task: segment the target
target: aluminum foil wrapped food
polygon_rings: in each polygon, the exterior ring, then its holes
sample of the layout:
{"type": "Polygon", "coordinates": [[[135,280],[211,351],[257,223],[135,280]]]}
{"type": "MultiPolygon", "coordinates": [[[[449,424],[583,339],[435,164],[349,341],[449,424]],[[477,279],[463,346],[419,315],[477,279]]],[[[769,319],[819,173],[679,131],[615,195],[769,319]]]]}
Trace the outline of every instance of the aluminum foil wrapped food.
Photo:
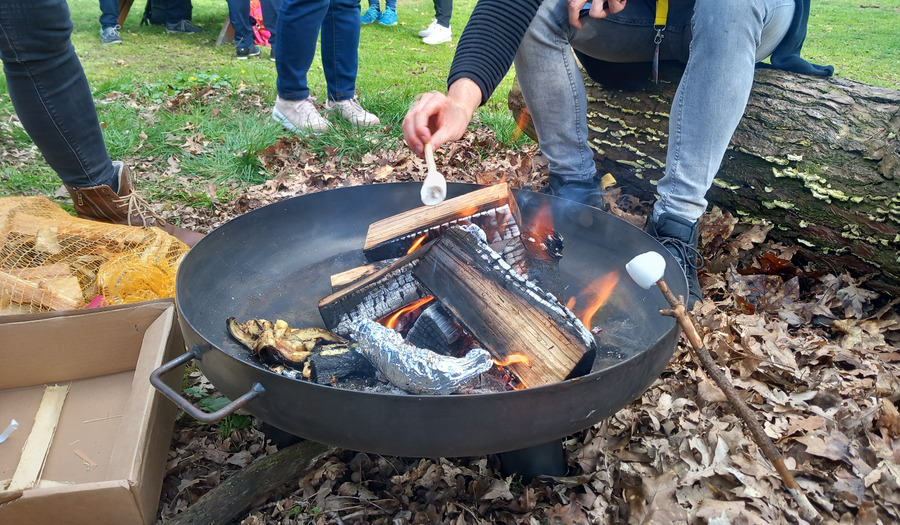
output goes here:
{"type": "Polygon", "coordinates": [[[490,354],[485,350],[480,348],[471,349],[465,356],[458,358],[439,354],[430,350],[417,347],[405,341],[399,333],[372,320],[364,319],[351,324],[349,328],[358,344],[357,350],[369,359],[372,365],[395,386],[413,394],[449,394],[457,391],[472,379],[491,368],[493,364],[490,354]]]}

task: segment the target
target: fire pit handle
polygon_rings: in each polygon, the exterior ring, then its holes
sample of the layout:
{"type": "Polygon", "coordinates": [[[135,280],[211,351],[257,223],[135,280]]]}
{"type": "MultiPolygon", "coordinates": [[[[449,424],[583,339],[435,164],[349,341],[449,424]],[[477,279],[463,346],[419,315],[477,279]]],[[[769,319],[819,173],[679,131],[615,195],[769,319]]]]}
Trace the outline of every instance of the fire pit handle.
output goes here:
{"type": "Polygon", "coordinates": [[[208,424],[216,422],[246,405],[250,401],[263,394],[265,390],[260,383],[254,383],[250,390],[224,407],[214,412],[205,412],[186,399],[164,382],[160,376],[200,356],[199,346],[195,345],[192,350],[162,365],[150,374],[150,383],[165,396],[198,421],[208,424]]]}

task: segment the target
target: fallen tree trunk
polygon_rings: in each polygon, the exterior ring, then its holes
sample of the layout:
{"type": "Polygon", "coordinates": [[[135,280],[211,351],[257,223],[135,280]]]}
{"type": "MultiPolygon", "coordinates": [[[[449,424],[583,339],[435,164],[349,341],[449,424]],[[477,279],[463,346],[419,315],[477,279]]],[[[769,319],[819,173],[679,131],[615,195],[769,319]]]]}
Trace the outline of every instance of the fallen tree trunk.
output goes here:
{"type": "MultiPolygon", "coordinates": [[[[876,289],[900,293],[900,92],[840,78],[819,78],[766,69],[757,70],[754,87],[744,115],[707,198],[710,203],[749,219],[764,219],[775,226],[770,234],[773,239],[802,246],[805,257],[859,273],[874,274],[869,282],[876,289]]],[[[668,135],[668,114],[681,71],[671,67],[663,72],[660,84],[643,91],[610,90],[586,77],[589,136],[600,169],[613,175],[623,190],[649,200],[655,198],[655,184],[663,176],[668,135]]],[[[518,122],[525,108],[517,83],[509,95],[509,106],[518,122]]],[[[536,139],[533,127],[524,131],[536,139]]]]}

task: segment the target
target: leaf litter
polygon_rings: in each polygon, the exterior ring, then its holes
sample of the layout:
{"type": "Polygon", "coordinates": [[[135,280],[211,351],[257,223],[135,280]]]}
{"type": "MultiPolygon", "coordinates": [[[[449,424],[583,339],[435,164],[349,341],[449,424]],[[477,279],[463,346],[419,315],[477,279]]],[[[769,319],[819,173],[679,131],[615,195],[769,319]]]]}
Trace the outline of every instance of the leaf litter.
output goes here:
{"type": "MultiPolygon", "coordinates": [[[[502,475],[496,456],[433,459],[389,457],[337,449],[292,483],[261,497],[234,520],[242,525],[303,523],[326,524],[583,524],[606,523],[665,524],[690,523],[729,524],[805,523],[773,466],[767,461],[722,394],[693,357],[683,338],[663,373],[639,398],[602,422],[562,440],[569,470],[565,477],[527,479],[502,475]]],[[[705,297],[692,314],[705,345],[752,409],[810,500],[827,523],[868,524],[900,522],[900,379],[900,318],[897,301],[866,288],[865,278],[822,268],[803,258],[801,249],[767,240],[772,225],[744,223],[717,207],[704,215],[700,248],[707,261],[699,276],[705,297]]],[[[352,185],[421,181],[427,172],[424,162],[404,147],[364,155],[358,163],[339,164],[332,155],[323,163],[311,154],[301,138],[287,138],[266,149],[259,157],[273,177],[208,213],[192,208],[187,222],[201,230],[213,228],[238,215],[290,197],[352,185]]],[[[182,414],[176,425],[159,508],[159,520],[170,519],[246,465],[278,450],[254,418],[248,427],[222,430],[221,425],[203,425],[182,414]]],[[[546,184],[546,164],[533,144],[511,150],[500,148],[488,128],[478,127],[436,156],[438,168],[449,181],[488,184],[504,180],[514,187],[537,190],[546,184]]],[[[608,193],[612,213],[641,228],[651,206],[613,187],[608,193]]],[[[189,375],[189,385],[204,396],[216,392],[199,371],[189,375]]],[[[203,148],[203,136],[190,136],[186,147],[203,148]]]]}

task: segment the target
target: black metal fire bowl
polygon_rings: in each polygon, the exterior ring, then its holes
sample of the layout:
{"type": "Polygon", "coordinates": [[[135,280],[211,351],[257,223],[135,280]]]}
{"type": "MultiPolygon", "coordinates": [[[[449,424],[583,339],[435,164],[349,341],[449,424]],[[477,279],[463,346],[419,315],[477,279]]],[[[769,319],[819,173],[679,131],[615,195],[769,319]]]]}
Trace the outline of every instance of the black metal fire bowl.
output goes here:
{"type": "MultiPolygon", "coordinates": [[[[674,319],[658,314],[667,305],[656,289],[642,290],[628,278],[623,266],[635,255],[655,249],[667,259],[665,278],[676,294],[686,295],[686,279],[669,253],[645,232],[598,209],[531,192],[515,191],[525,225],[545,201],[552,206],[556,230],[564,237],[565,246],[560,266],[562,282],[571,296],[610,270],[620,270],[621,277],[609,301],[593,318],[603,329],[597,339],[601,349],[591,374],[546,386],[499,393],[442,396],[377,394],[320,385],[284,377],[249,359],[248,352],[226,332],[226,317],[283,319],[294,327],[323,326],[316,304],[330,292],[330,275],[364,264],[362,246],[370,223],[421,205],[418,183],[398,183],[342,188],[288,199],[247,213],[211,232],[187,254],[178,271],[175,298],[188,353],[169,364],[196,360],[198,368],[227,397],[245,404],[245,410],[264,421],[297,436],[351,450],[404,457],[462,457],[504,452],[545,444],[590,427],[639,397],[660,374],[673,353],[680,331],[674,319]],[[605,348],[622,354],[615,358],[603,358],[605,348]]],[[[450,183],[448,199],[479,188],[475,185],[450,183]]],[[[176,401],[199,419],[212,420],[223,414],[203,414],[179,397],[176,401]]]]}

